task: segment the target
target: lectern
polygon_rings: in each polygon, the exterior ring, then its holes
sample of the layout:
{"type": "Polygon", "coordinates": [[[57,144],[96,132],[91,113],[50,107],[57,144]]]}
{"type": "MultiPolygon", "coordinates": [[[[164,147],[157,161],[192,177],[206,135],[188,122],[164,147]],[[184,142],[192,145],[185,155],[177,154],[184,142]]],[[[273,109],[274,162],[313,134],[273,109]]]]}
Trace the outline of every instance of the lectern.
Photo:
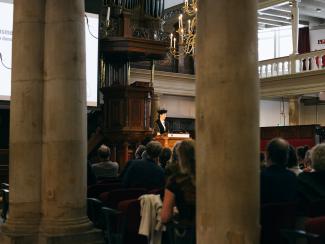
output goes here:
{"type": "Polygon", "coordinates": [[[155,138],[155,140],[160,142],[161,143],[163,147],[167,147],[171,149],[173,148],[176,143],[187,139],[190,139],[190,135],[188,134],[174,134],[168,133],[170,134],[157,135],[155,138]]]}

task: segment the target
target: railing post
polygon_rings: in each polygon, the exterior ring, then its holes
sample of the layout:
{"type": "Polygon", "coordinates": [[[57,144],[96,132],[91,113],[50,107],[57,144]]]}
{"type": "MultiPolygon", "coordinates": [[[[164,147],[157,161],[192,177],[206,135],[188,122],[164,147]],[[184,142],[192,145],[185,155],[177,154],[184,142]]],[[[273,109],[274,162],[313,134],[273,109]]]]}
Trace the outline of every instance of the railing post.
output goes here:
{"type": "Polygon", "coordinates": [[[289,70],[289,74],[295,74],[296,72],[296,60],[295,55],[290,55],[289,70]]]}

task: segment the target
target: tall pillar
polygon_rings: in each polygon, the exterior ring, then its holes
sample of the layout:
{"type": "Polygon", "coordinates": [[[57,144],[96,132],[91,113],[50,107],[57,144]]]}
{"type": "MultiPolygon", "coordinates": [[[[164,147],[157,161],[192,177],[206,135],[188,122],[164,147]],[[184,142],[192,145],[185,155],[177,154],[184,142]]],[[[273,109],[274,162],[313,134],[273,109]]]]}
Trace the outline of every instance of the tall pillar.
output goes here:
{"type": "Polygon", "coordinates": [[[41,226],[40,243],[72,244],[95,243],[103,243],[101,237],[98,232],[94,231],[86,215],[86,160],[87,156],[86,135],[86,85],[84,11],[84,0],[46,0],[45,51],[44,98],[43,136],[42,197],[42,212],[43,216],[41,226]]]}
{"type": "Polygon", "coordinates": [[[293,50],[293,54],[298,54],[298,43],[299,25],[299,9],[298,2],[301,0],[291,0],[291,5],[292,3],[291,10],[291,15],[292,33],[292,38],[293,50]]]}
{"type": "Polygon", "coordinates": [[[197,243],[240,244],[259,243],[259,165],[258,161],[259,149],[259,87],[257,75],[257,2],[253,0],[238,1],[234,0],[207,0],[198,2],[198,34],[196,55],[197,59],[196,108],[197,156],[197,243]]]}
{"type": "Polygon", "coordinates": [[[7,222],[2,227],[3,238],[4,243],[36,243],[38,228],[40,219],[41,177],[42,147],[43,77],[43,56],[44,50],[43,46],[44,32],[44,4],[45,0],[21,0],[15,1],[14,8],[13,43],[12,78],[11,88],[10,119],[10,162],[9,166],[10,202],[10,213],[7,222]]]}
{"type": "Polygon", "coordinates": [[[293,51],[291,57],[291,65],[290,70],[291,68],[291,73],[296,73],[296,62],[295,55],[298,54],[298,43],[299,25],[299,14],[298,1],[300,0],[291,0],[291,15],[292,33],[292,39],[293,51]]]}
{"type": "Polygon", "coordinates": [[[289,97],[289,125],[299,125],[300,123],[300,107],[299,96],[292,96],[294,97],[289,97]]]}

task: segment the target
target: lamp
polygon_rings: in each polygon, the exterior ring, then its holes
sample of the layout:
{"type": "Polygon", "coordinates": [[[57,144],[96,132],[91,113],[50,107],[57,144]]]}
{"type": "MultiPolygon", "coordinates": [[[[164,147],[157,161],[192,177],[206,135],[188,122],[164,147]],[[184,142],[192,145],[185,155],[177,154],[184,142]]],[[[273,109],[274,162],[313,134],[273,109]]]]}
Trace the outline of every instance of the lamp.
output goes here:
{"type": "Polygon", "coordinates": [[[170,45],[169,49],[172,56],[176,58],[182,55],[190,55],[195,56],[196,29],[197,14],[198,10],[197,5],[198,0],[184,0],[183,13],[179,15],[178,20],[178,28],[174,34],[172,32],[170,35],[170,45]],[[185,16],[186,24],[182,23],[185,16]]]}

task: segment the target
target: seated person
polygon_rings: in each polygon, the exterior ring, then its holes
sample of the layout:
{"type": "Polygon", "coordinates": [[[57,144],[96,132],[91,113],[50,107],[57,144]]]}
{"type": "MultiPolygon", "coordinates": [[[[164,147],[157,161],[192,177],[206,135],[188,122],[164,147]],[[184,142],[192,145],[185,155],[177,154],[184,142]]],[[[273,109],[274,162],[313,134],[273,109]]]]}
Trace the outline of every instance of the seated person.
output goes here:
{"type": "Polygon", "coordinates": [[[165,109],[161,109],[157,111],[158,113],[158,118],[155,122],[154,131],[157,133],[163,134],[168,132],[168,123],[166,122],[167,110],[165,109]]]}
{"type": "Polygon", "coordinates": [[[303,171],[299,168],[298,161],[296,151],[294,147],[290,145],[289,148],[288,161],[287,165],[287,169],[291,171],[297,175],[297,176],[303,171]]]}
{"type": "Polygon", "coordinates": [[[311,172],[305,172],[301,173],[298,177],[298,188],[299,194],[304,200],[309,201],[313,201],[323,199],[325,199],[325,144],[323,143],[315,146],[311,151],[311,160],[313,171],[311,172]]]}
{"type": "Polygon", "coordinates": [[[288,159],[289,145],[287,141],[281,138],[275,138],[270,141],[267,146],[266,153],[267,163],[267,167],[261,171],[260,178],[260,190],[261,204],[273,203],[286,202],[291,202],[296,201],[297,197],[297,181],[295,173],[289,171],[286,167],[288,159]]]}
{"type": "Polygon", "coordinates": [[[171,158],[172,152],[170,148],[166,147],[164,148],[163,148],[159,156],[159,163],[162,168],[165,169],[165,168],[167,164],[171,158]]]}
{"type": "Polygon", "coordinates": [[[117,177],[118,175],[119,166],[117,162],[113,162],[110,160],[111,152],[109,147],[105,145],[101,145],[98,150],[98,156],[101,162],[93,164],[92,167],[93,171],[96,176],[97,179],[100,178],[117,177]]]}
{"type": "Polygon", "coordinates": [[[152,189],[156,189],[163,188],[165,183],[165,178],[163,169],[158,165],[158,158],[160,153],[162,149],[162,145],[156,141],[152,141],[147,144],[146,148],[146,152],[147,156],[142,158],[141,160],[133,160],[129,167],[126,171],[123,177],[122,182],[125,187],[141,188],[152,189]]]}
{"type": "Polygon", "coordinates": [[[180,143],[178,147],[177,152],[179,159],[181,173],[174,175],[169,179],[165,189],[165,192],[161,214],[161,221],[165,223],[169,222],[173,216],[173,210],[176,205],[179,213],[178,220],[182,223],[190,225],[195,225],[195,201],[196,197],[195,176],[195,146],[193,140],[185,140],[180,143]]]}

